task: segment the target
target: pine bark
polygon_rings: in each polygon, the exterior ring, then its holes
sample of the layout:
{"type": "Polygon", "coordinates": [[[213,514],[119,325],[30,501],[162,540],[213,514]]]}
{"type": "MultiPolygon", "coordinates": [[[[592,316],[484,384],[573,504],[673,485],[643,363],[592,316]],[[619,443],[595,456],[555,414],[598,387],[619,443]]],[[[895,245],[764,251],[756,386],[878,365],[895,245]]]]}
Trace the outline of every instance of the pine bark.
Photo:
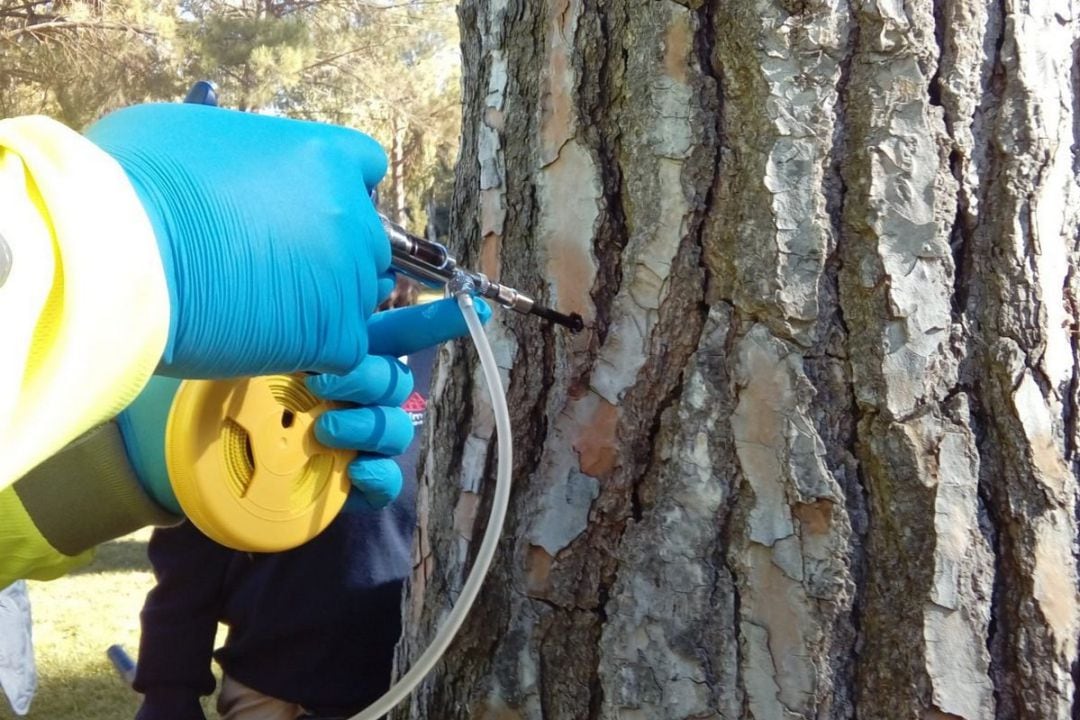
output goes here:
{"type": "MultiPolygon", "coordinates": [[[[658,2],[654,0],[466,0],[460,5],[466,107],[452,231],[463,261],[566,312],[582,312],[589,328],[577,337],[504,312],[490,323],[513,417],[516,489],[496,564],[461,637],[398,718],[520,720],[708,718],[910,720],[1076,718],[1077,635],[1080,623],[1077,589],[1077,246],[1080,125],[1077,8],[1068,0],[774,0],[658,2]]],[[[435,383],[420,495],[421,524],[400,663],[422,651],[466,575],[490,506],[496,452],[490,408],[470,347],[448,348],[435,383]]]]}

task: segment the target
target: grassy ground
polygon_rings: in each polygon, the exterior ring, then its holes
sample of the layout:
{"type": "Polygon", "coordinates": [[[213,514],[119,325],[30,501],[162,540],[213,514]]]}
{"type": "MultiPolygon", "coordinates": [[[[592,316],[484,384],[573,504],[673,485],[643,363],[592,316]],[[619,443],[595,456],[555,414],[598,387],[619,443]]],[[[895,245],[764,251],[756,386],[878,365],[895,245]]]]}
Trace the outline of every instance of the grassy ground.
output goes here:
{"type": "MultiPolygon", "coordinates": [[[[104,652],[113,643],[122,645],[132,657],[136,657],[139,634],[139,613],[146,593],[154,584],[145,552],[150,530],[144,530],[100,547],[92,564],[63,578],[49,582],[31,582],[29,590],[33,617],[33,635],[39,677],[37,694],[27,718],[31,720],[123,720],[133,718],[140,698],[121,681],[104,652]]],[[[16,718],[0,693],[0,719],[16,718]]],[[[217,715],[211,711],[212,698],[204,702],[209,720],[216,720],[217,715]]]]}

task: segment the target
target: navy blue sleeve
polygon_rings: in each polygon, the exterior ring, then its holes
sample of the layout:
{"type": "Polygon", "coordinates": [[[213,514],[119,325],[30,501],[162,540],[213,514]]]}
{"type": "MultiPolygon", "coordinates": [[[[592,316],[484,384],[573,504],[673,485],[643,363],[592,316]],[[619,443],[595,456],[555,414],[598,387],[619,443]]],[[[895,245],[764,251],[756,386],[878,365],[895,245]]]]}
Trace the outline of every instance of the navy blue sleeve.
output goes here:
{"type": "Polygon", "coordinates": [[[158,529],[153,532],[149,545],[149,555],[158,584],[148,593],[141,615],[141,636],[134,688],[146,696],[136,720],[190,720],[204,717],[199,704],[199,696],[211,694],[215,687],[211,661],[218,620],[220,616],[225,575],[236,552],[212,542],[188,521],[175,527],[158,529]]]}

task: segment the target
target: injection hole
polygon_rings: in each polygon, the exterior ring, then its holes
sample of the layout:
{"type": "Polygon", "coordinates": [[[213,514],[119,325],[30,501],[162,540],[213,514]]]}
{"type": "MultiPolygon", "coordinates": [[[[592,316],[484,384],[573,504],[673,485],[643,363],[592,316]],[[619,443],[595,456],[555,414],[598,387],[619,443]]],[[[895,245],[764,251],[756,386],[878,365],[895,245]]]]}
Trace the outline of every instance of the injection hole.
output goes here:
{"type": "Polygon", "coordinates": [[[295,418],[294,413],[290,410],[285,409],[282,414],[281,423],[283,428],[288,428],[292,426],[294,422],[295,418]]]}

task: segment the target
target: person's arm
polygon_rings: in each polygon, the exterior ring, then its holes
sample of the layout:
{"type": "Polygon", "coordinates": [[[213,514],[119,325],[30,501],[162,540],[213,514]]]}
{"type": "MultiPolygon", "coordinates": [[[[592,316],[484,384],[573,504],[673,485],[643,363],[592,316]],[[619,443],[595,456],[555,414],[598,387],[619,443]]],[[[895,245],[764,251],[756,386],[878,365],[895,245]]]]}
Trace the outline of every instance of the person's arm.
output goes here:
{"type": "MultiPolygon", "coordinates": [[[[121,428],[127,456],[139,480],[94,486],[79,473],[57,474],[36,483],[35,503],[10,485],[84,433],[108,421],[140,394],[153,370],[175,377],[225,377],[298,371],[345,373],[320,385],[325,396],[361,405],[389,401],[357,387],[394,364],[364,360],[377,344],[368,338],[368,322],[390,263],[390,247],[368,195],[387,168],[385,155],[372,138],[347,128],[184,104],[134,106],[111,114],[87,130],[85,138],[44,117],[0,120],[0,459],[0,575],[54,578],[87,558],[79,544],[58,543],[53,531],[77,528],[94,543],[123,533],[104,521],[142,486],[161,504],[168,500],[169,483],[149,482],[144,446],[121,428]],[[77,491],[94,488],[90,503],[77,491]]],[[[366,407],[326,414],[316,431],[321,442],[362,451],[348,472],[370,506],[383,506],[400,487],[400,472],[388,457],[409,440],[404,432],[381,432],[387,417],[401,416],[392,406],[390,412],[366,407]]],[[[391,359],[409,342],[432,339],[446,330],[433,318],[416,317],[385,332],[396,337],[391,359]]],[[[412,430],[406,418],[393,427],[412,430]]]]}
{"type": "Polygon", "coordinates": [[[236,553],[209,540],[188,521],[175,527],[155,530],[150,540],[149,555],[158,584],[148,593],[141,615],[141,638],[133,688],[144,694],[144,700],[135,720],[191,720],[203,718],[199,697],[213,692],[216,683],[211,671],[212,653],[228,568],[236,553]]]}
{"type": "Polygon", "coordinates": [[[75,132],[43,116],[0,120],[0,226],[6,266],[0,288],[0,490],[4,488],[84,432],[113,416],[135,398],[157,365],[166,344],[170,315],[166,279],[152,227],[124,171],[111,157],[75,132]]]}
{"type": "Polygon", "coordinates": [[[11,484],[114,416],[138,395],[155,367],[180,373],[193,369],[213,377],[304,369],[348,368],[363,357],[367,315],[374,306],[377,278],[389,261],[389,248],[367,194],[386,166],[376,142],[356,131],[319,124],[222,112],[209,116],[192,107],[161,105],[122,110],[91,128],[85,137],[45,117],[0,119],[0,577],[54,578],[89,559],[84,540],[100,541],[157,521],[153,513],[129,512],[142,496],[136,482],[94,483],[79,473],[57,475],[13,489],[11,484]],[[70,525],[82,531],[76,539],[54,536],[70,525]],[[335,288],[336,293],[311,292],[311,286],[335,288]]]}
{"type": "Polygon", "coordinates": [[[113,417],[136,397],[152,372],[181,377],[220,378],[299,371],[348,372],[363,359],[367,346],[366,325],[390,262],[390,246],[368,194],[387,168],[385,155],[374,139],[348,128],[183,104],[152,104],[126,108],[101,119],[80,135],[43,116],[0,120],[0,322],[0,491],[85,431],[113,417]]]}
{"type": "Polygon", "coordinates": [[[149,525],[172,525],[183,519],[161,508],[144,489],[129,461],[118,423],[109,422],[87,432],[11,486],[0,492],[0,587],[20,578],[50,580],[88,562],[96,545],[149,525]]]}

